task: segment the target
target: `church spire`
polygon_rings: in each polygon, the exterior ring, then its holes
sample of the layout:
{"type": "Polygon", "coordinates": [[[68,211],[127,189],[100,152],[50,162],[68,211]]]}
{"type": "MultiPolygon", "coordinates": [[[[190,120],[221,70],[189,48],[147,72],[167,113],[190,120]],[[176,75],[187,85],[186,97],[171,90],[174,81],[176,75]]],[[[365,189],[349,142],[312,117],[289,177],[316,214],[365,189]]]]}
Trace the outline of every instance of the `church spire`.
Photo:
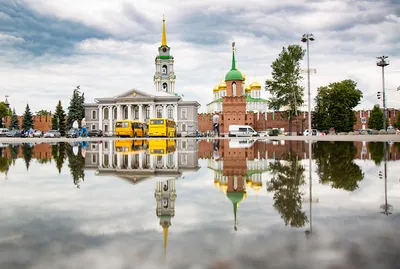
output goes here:
{"type": "Polygon", "coordinates": [[[162,31],[162,41],[161,46],[167,46],[166,32],[165,19],[164,14],[163,16],[162,31]]]}
{"type": "Polygon", "coordinates": [[[233,203],[234,215],[234,230],[237,231],[237,213],[238,203],[233,203]]]}
{"type": "Polygon", "coordinates": [[[166,255],[167,246],[168,232],[168,225],[167,227],[163,227],[163,231],[164,243],[164,255],[166,255]]]}
{"type": "Polygon", "coordinates": [[[233,42],[232,45],[232,65],[231,70],[236,70],[236,66],[235,53],[235,42],[233,42]]]}

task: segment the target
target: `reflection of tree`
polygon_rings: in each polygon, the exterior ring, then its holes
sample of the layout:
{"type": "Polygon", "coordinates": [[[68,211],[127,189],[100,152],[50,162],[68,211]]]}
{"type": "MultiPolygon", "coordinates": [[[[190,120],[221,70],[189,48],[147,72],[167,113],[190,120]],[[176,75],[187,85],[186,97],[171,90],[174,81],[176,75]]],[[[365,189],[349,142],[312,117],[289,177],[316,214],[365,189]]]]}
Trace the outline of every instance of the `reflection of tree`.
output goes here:
{"type": "Polygon", "coordinates": [[[73,147],[69,144],[67,144],[66,149],[66,151],[68,158],[69,165],[67,166],[70,168],[70,172],[72,176],[74,184],[79,188],[81,188],[79,184],[81,180],[84,181],[84,176],[85,176],[84,172],[85,160],[82,156],[81,152],[81,148],[79,148],[78,154],[74,155],[73,151],[73,147]]]}
{"type": "Polygon", "coordinates": [[[5,173],[7,175],[9,168],[12,163],[12,159],[7,158],[5,155],[5,148],[0,148],[0,171],[1,173],[5,173]]]}
{"type": "Polygon", "coordinates": [[[33,148],[30,144],[24,143],[22,146],[22,152],[23,156],[26,166],[27,170],[29,170],[30,163],[32,159],[33,153],[33,148]]]}
{"type": "Polygon", "coordinates": [[[308,220],[306,215],[302,208],[302,194],[300,187],[305,183],[304,168],[300,163],[297,156],[292,155],[290,151],[287,161],[277,161],[269,165],[269,170],[272,174],[272,178],[270,182],[267,183],[267,192],[274,192],[274,197],[273,195],[275,209],[280,213],[286,225],[290,224],[293,227],[303,227],[308,220]]]}
{"type": "Polygon", "coordinates": [[[13,165],[15,165],[15,161],[18,157],[18,153],[20,146],[21,145],[13,145],[11,144],[9,145],[10,157],[12,161],[13,165]]]}
{"type": "Polygon", "coordinates": [[[354,142],[340,142],[336,143],[328,142],[318,142],[313,145],[313,156],[315,159],[317,166],[317,173],[320,179],[320,182],[324,184],[330,183],[332,188],[343,189],[349,191],[353,191],[358,188],[358,182],[364,179],[364,174],[358,165],[354,163],[354,159],[357,153],[357,149],[354,144],[354,142]]]}
{"type": "MultiPolygon", "coordinates": [[[[398,152],[400,152],[400,142],[396,142],[395,144],[394,142],[394,145],[398,152]]],[[[400,119],[400,116],[399,117],[400,119]]]]}
{"type": "Polygon", "coordinates": [[[62,142],[57,145],[57,155],[55,157],[56,162],[56,166],[60,174],[64,163],[65,155],[65,143],[62,142]]]}
{"type": "Polygon", "coordinates": [[[371,158],[378,167],[380,164],[384,159],[384,142],[369,142],[367,146],[368,148],[369,153],[371,154],[371,158]]]}

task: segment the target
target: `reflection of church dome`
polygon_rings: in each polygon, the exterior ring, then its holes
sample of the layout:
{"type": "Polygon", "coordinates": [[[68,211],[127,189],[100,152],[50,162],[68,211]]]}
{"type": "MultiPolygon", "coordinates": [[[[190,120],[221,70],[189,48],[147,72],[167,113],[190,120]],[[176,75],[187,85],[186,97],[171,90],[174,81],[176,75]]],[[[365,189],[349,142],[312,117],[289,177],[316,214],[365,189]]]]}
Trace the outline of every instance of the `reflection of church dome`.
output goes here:
{"type": "Polygon", "coordinates": [[[214,179],[214,186],[218,188],[219,190],[220,188],[220,181],[218,179],[214,179]]]}
{"type": "Polygon", "coordinates": [[[223,81],[218,85],[218,89],[221,90],[223,90],[227,88],[226,82],[224,81],[223,81]]]}
{"type": "Polygon", "coordinates": [[[246,179],[246,189],[250,189],[252,187],[252,183],[251,179],[246,179]]]}
{"type": "Polygon", "coordinates": [[[262,187],[262,183],[260,182],[252,182],[252,189],[257,193],[262,187]]]}
{"type": "Polygon", "coordinates": [[[215,85],[215,87],[213,89],[214,92],[217,92],[219,90],[218,85],[215,85]]]}
{"type": "Polygon", "coordinates": [[[250,84],[251,89],[261,89],[261,84],[256,81],[254,81],[254,82],[250,84]]]}
{"type": "Polygon", "coordinates": [[[239,203],[245,199],[246,199],[246,191],[241,191],[243,192],[228,192],[227,195],[228,199],[230,199],[233,205],[234,215],[234,230],[237,231],[237,210],[239,203]]]}
{"type": "Polygon", "coordinates": [[[220,186],[225,194],[226,194],[228,187],[227,183],[222,182],[221,181],[220,186]]]}

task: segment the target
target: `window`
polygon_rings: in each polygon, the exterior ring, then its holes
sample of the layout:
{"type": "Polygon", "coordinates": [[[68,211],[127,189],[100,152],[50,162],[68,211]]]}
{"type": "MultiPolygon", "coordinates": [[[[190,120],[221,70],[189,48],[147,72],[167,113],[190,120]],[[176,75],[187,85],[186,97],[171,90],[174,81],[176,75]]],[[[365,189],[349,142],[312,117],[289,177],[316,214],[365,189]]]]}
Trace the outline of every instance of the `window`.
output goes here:
{"type": "Polygon", "coordinates": [[[104,126],[104,132],[107,133],[108,131],[108,126],[106,123],[104,126]]]}
{"type": "Polygon", "coordinates": [[[163,208],[168,208],[168,198],[163,198],[162,203],[163,208]]]}
{"type": "Polygon", "coordinates": [[[129,118],[128,109],[126,106],[124,109],[124,119],[128,119],[129,118]]]}
{"type": "Polygon", "coordinates": [[[168,118],[169,119],[173,119],[174,118],[173,115],[173,107],[172,106],[168,106],[167,110],[168,118]]]}
{"type": "Polygon", "coordinates": [[[186,108],[182,108],[181,111],[181,118],[183,119],[187,119],[187,109],[186,108]]]}
{"type": "Polygon", "coordinates": [[[187,142],[186,141],[182,141],[182,150],[186,150],[187,146],[187,142]]]}
{"type": "Polygon", "coordinates": [[[166,65],[163,65],[162,68],[162,74],[167,74],[168,69],[166,65]]]}
{"type": "Polygon", "coordinates": [[[96,144],[94,143],[91,144],[91,149],[94,150],[96,149],[96,144]]]}
{"type": "Polygon", "coordinates": [[[187,154],[182,154],[181,157],[181,163],[183,164],[187,164],[187,154]]]}
{"type": "Polygon", "coordinates": [[[113,111],[112,115],[113,113],[113,119],[116,120],[117,118],[117,108],[115,108],[111,111],[113,111]]]}
{"type": "Polygon", "coordinates": [[[156,111],[156,117],[158,118],[162,118],[163,117],[162,113],[163,115],[162,111],[164,109],[160,106],[157,106],[156,111]]]}
{"type": "Polygon", "coordinates": [[[181,129],[182,132],[186,132],[186,124],[184,123],[182,123],[182,129],[181,127],[182,131],[181,129]]]}
{"type": "Polygon", "coordinates": [[[92,110],[92,119],[95,120],[97,119],[97,111],[96,110],[92,110]]]}
{"type": "Polygon", "coordinates": [[[91,125],[91,130],[95,130],[96,129],[96,125],[94,124],[91,125]]]}
{"type": "Polygon", "coordinates": [[[168,182],[164,181],[166,182],[163,182],[163,191],[168,191],[168,182]]]}
{"type": "Polygon", "coordinates": [[[164,124],[164,120],[152,120],[151,119],[150,124],[155,125],[163,125],[164,124]]]}
{"type": "Polygon", "coordinates": [[[163,90],[167,92],[168,91],[168,87],[167,83],[164,82],[162,85],[163,90]]]}
{"type": "Polygon", "coordinates": [[[92,154],[92,164],[96,164],[97,162],[97,155],[96,154],[92,154]]]}
{"type": "Polygon", "coordinates": [[[104,143],[104,149],[108,149],[108,143],[110,142],[106,141],[104,143]]]}
{"type": "Polygon", "coordinates": [[[117,128],[128,128],[128,122],[117,122],[115,126],[117,128]]]}
{"type": "Polygon", "coordinates": [[[170,168],[174,167],[174,155],[172,154],[170,154],[168,155],[167,166],[170,168]]]}
{"type": "Polygon", "coordinates": [[[136,105],[134,111],[135,115],[135,119],[138,120],[139,118],[139,107],[137,106],[136,105]]]}
{"type": "Polygon", "coordinates": [[[107,108],[106,107],[103,111],[103,118],[106,120],[110,119],[109,118],[109,109],[107,108]]]}
{"type": "Polygon", "coordinates": [[[150,118],[150,108],[148,105],[146,108],[146,118],[150,118]]]}
{"type": "Polygon", "coordinates": [[[232,96],[236,96],[237,92],[236,94],[236,84],[234,81],[232,84],[232,96]]]}

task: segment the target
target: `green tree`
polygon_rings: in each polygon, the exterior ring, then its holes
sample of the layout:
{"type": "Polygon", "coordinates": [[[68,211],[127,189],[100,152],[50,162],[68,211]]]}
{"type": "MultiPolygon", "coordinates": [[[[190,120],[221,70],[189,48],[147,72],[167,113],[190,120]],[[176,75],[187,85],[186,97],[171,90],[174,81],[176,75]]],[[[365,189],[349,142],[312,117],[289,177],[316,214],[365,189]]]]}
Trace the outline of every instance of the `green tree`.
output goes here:
{"type": "Polygon", "coordinates": [[[277,110],[286,109],[283,116],[289,120],[289,127],[291,130],[292,123],[292,119],[296,117],[296,125],[298,131],[298,108],[302,106],[304,102],[304,88],[298,84],[302,80],[300,63],[305,54],[305,50],[299,45],[289,45],[287,49],[284,47],[276,60],[272,64],[272,79],[266,80],[265,85],[266,83],[265,89],[272,95],[268,103],[270,109],[277,110]]]}
{"type": "Polygon", "coordinates": [[[28,104],[27,103],[25,111],[23,115],[22,128],[26,130],[27,130],[34,127],[33,115],[32,114],[30,110],[30,108],[28,104]]]}
{"type": "Polygon", "coordinates": [[[37,111],[35,114],[38,116],[49,116],[51,115],[51,111],[43,110],[39,110],[41,111],[37,111]]]}
{"type": "Polygon", "coordinates": [[[0,148],[0,172],[3,173],[7,174],[9,170],[9,168],[12,163],[12,159],[5,156],[4,152],[5,150],[5,148],[0,148]]]}
{"type": "Polygon", "coordinates": [[[72,128],[72,125],[74,120],[78,120],[79,124],[81,124],[81,120],[83,119],[85,114],[84,103],[85,99],[84,97],[84,93],[81,94],[81,93],[78,86],[73,92],[72,98],[71,98],[69,107],[68,108],[68,119],[67,125],[68,129],[72,128]]]}
{"type": "MultiPolygon", "coordinates": [[[[368,151],[371,155],[371,158],[378,167],[384,159],[384,142],[368,142],[367,148],[368,146],[368,151]]],[[[387,152],[391,151],[390,150],[390,147],[388,146],[387,147],[387,152]]],[[[388,144],[389,143],[385,142],[386,143],[388,144]]]]}
{"type": "MultiPolygon", "coordinates": [[[[379,130],[383,129],[383,112],[379,105],[374,105],[374,106],[370,113],[370,117],[368,119],[368,128],[372,129],[379,130]]],[[[386,126],[389,126],[389,120],[390,119],[386,118],[386,126]]]]}
{"type": "Polygon", "coordinates": [[[17,129],[18,131],[19,127],[19,122],[18,117],[15,110],[15,107],[12,111],[11,119],[9,127],[10,130],[17,129]]]}
{"type": "Polygon", "coordinates": [[[274,207],[280,214],[285,223],[286,227],[289,223],[293,227],[303,227],[308,220],[306,215],[302,208],[302,193],[300,188],[305,183],[304,168],[300,163],[298,155],[294,156],[290,151],[286,162],[277,161],[269,165],[268,169],[272,175],[272,179],[267,184],[267,192],[273,192],[274,207]]]}
{"type": "Polygon", "coordinates": [[[322,130],[327,130],[333,127],[338,131],[344,132],[353,131],[353,127],[357,120],[353,110],[360,102],[363,95],[361,91],[357,89],[357,83],[351,80],[342,80],[344,81],[331,83],[327,86],[323,86],[319,88],[315,101],[316,102],[315,111],[313,114],[313,122],[316,128],[322,130]]]}
{"type": "Polygon", "coordinates": [[[354,142],[321,142],[323,141],[313,144],[313,157],[315,160],[317,167],[317,173],[320,179],[320,182],[324,184],[330,184],[332,188],[341,189],[348,191],[355,191],[358,187],[358,183],[364,178],[364,174],[358,165],[353,162],[357,154],[357,149],[354,144],[354,142]]]}
{"type": "MultiPolygon", "coordinates": [[[[10,115],[10,111],[6,104],[4,102],[0,102],[0,120],[1,120],[10,115]]],[[[3,122],[2,125],[4,128],[3,122]]]]}
{"type": "MultiPolygon", "coordinates": [[[[78,187],[76,188],[80,188],[80,181],[84,181],[85,173],[84,174],[85,160],[81,154],[81,150],[80,146],[77,154],[76,156],[73,152],[73,148],[70,144],[66,144],[66,151],[68,159],[68,167],[70,168],[70,172],[73,179],[73,183],[78,187]]],[[[78,147],[78,143],[74,146],[78,147]]]]}
{"type": "Polygon", "coordinates": [[[25,162],[27,170],[29,170],[30,163],[32,159],[33,155],[33,146],[30,145],[26,143],[25,142],[22,146],[22,152],[23,158],[25,162]]]}
{"type": "Polygon", "coordinates": [[[52,118],[52,129],[54,130],[58,130],[63,133],[65,132],[66,126],[66,115],[61,103],[61,101],[59,100],[52,118]]]}
{"type": "Polygon", "coordinates": [[[10,155],[13,165],[15,165],[15,162],[18,157],[18,154],[20,146],[19,144],[15,145],[11,144],[9,144],[9,147],[10,155]]]}
{"type": "Polygon", "coordinates": [[[398,111],[396,118],[396,119],[393,125],[395,128],[399,128],[400,130],[400,114],[398,111]]]}
{"type": "Polygon", "coordinates": [[[52,156],[56,163],[56,167],[57,167],[59,173],[61,173],[62,168],[64,163],[65,155],[65,144],[61,142],[55,145],[52,145],[52,156]]]}

